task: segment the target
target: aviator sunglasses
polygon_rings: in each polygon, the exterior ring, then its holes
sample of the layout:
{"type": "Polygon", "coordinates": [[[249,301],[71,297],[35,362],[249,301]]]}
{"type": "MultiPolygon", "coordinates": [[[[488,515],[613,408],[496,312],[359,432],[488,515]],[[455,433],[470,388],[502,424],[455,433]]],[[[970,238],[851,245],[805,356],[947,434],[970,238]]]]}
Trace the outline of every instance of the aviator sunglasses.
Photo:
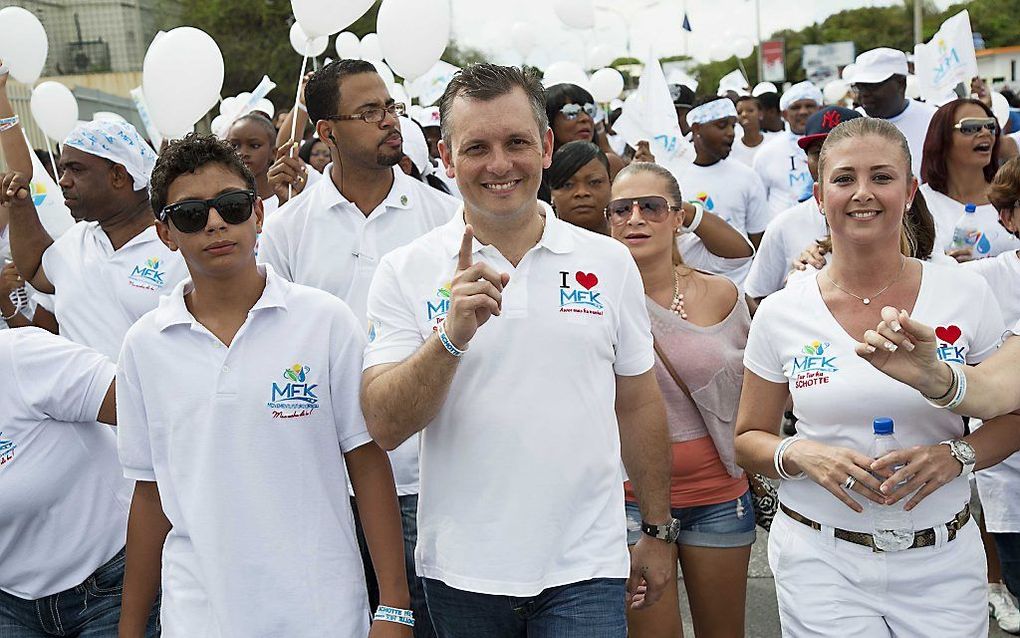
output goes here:
{"type": "Polygon", "coordinates": [[[165,224],[168,218],[181,233],[195,233],[205,228],[208,222],[210,208],[215,208],[221,218],[226,222],[233,225],[243,223],[251,217],[255,198],[255,192],[247,189],[227,192],[209,200],[185,200],[166,206],[160,211],[159,220],[165,224]]]}
{"type": "Polygon", "coordinates": [[[597,107],[591,103],[587,103],[582,105],[571,103],[563,106],[560,110],[566,119],[573,120],[577,118],[582,111],[594,120],[597,112],[597,107]]]}
{"type": "Polygon", "coordinates": [[[681,207],[670,205],[665,198],[658,196],[643,196],[645,197],[619,199],[611,201],[606,208],[606,215],[612,225],[622,225],[630,220],[634,206],[637,206],[642,218],[647,221],[654,222],[662,222],[670,211],[680,211],[681,207]]]}
{"type": "Polygon", "coordinates": [[[963,134],[968,136],[972,136],[978,133],[983,129],[995,133],[998,127],[996,118],[963,118],[953,127],[963,134]]]}

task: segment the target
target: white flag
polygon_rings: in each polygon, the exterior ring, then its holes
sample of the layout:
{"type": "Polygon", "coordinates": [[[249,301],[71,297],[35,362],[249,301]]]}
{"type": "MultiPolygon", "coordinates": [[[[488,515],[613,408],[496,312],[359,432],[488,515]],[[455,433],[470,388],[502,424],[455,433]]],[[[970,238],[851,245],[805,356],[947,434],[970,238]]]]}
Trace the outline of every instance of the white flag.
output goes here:
{"type": "Polygon", "coordinates": [[[694,159],[695,153],[689,141],[685,139],[680,129],[676,113],[664,75],[658,60],[653,56],[649,56],[636,91],[625,101],[622,113],[613,126],[613,130],[635,149],[639,141],[647,141],[657,163],[671,170],[675,174],[694,159]]]}
{"type": "Polygon", "coordinates": [[[449,83],[460,68],[440,60],[432,68],[419,78],[404,83],[411,97],[417,97],[421,106],[430,106],[439,100],[449,83]]]}
{"type": "Polygon", "coordinates": [[[915,72],[918,78],[922,98],[936,105],[956,97],[952,90],[961,82],[969,89],[971,79],[977,76],[978,72],[971,25],[968,10],[963,10],[943,23],[939,30],[929,43],[915,45],[915,72]]]}
{"type": "Polygon", "coordinates": [[[41,223],[52,238],[56,239],[75,223],[64,203],[61,190],[47,172],[35,153],[30,153],[33,167],[33,173],[30,185],[30,193],[41,223]]]}

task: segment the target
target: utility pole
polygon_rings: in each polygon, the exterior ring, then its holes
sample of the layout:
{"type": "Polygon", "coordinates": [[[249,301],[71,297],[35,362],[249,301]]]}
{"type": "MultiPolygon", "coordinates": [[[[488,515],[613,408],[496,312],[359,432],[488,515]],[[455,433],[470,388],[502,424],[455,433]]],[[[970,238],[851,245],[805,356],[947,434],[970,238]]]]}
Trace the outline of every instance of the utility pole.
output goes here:
{"type": "Polygon", "coordinates": [[[914,44],[919,44],[923,43],[923,30],[922,26],[923,6],[923,0],[914,0],[913,7],[914,11],[913,14],[914,44]]]}

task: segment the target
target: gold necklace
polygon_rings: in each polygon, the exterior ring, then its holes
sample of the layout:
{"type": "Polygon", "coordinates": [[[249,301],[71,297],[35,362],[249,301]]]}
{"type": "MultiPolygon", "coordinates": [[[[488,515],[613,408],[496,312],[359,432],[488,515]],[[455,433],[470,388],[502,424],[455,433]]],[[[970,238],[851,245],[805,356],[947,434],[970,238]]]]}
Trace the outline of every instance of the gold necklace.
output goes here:
{"type": "Polygon", "coordinates": [[[673,298],[669,309],[674,314],[684,319],[687,319],[687,315],[684,304],[684,295],[680,293],[679,280],[679,275],[674,267],[673,276],[674,274],[674,283],[673,298]]]}
{"type": "Polygon", "coordinates": [[[845,293],[859,300],[865,305],[870,305],[871,301],[885,292],[900,279],[905,269],[906,262],[906,258],[901,257],[901,267],[898,273],[887,285],[870,297],[862,297],[844,288],[834,281],[828,273],[828,268],[823,269],[823,273],[833,286],[845,293]]]}

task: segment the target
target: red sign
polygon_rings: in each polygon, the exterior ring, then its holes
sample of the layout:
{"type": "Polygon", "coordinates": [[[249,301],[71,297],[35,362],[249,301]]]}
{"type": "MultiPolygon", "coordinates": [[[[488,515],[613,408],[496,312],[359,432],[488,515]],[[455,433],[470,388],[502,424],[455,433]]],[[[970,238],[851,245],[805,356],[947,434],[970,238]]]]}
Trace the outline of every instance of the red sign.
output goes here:
{"type": "Polygon", "coordinates": [[[762,74],[762,81],[777,82],[783,82],[785,79],[785,53],[784,40],[779,39],[777,40],[765,41],[760,44],[762,74]]]}

